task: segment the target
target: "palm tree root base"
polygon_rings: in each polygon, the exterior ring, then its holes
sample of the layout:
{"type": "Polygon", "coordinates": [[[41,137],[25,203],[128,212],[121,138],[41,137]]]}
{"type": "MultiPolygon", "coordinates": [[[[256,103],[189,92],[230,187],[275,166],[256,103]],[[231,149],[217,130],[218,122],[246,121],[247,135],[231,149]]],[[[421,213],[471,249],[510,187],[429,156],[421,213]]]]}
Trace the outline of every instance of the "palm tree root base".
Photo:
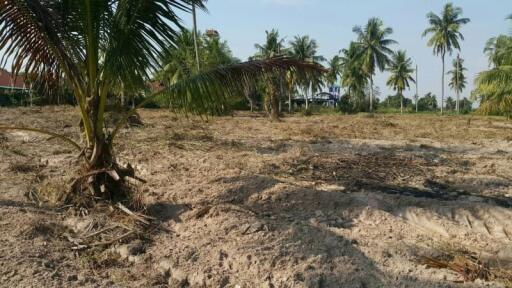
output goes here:
{"type": "Polygon", "coordinates": [[[91,170],[86,168],[84,173],[73,181],[69,192],[65,199],[66,204],[81,208],[92,208],[96,203],[105,201],[109,202],[124,203],[129,207],[138,210],[143,207],[139,196],[136,192],[135,185],[130,182],[130,179],[146,184],[146,181],[136,176],[133,168],[129,163],[125,168],[113,161],[109,168],[91,170]]]}

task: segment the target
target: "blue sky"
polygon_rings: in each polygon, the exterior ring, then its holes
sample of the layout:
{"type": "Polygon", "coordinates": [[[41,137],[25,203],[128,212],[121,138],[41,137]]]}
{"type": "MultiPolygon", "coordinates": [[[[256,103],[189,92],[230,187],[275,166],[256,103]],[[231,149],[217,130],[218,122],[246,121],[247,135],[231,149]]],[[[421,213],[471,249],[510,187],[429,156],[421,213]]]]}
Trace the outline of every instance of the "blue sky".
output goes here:
{"type": "MultiPolygon", "coordinates": [[[[376,16],[382,19],[386,25],[395,29],[392,38],[399,42],[393,49],[404,49],[419,68],[419,92],[421,96],[432,90],[439,98],[441,93],[441,59],[432,55],[431,49],[426,46],[427,39],[420,36],[427,26],[426,14],[430,11],[439,13],[447,1],[438,0],[264,0],[208,0],[208,13],[198,12],[198,29],[214,28],[218,30],[223,38],[227,40],[233,52],[239,58],[244,59],[255,53],[254,44],[264,42],[266,30],[277,28],[286,40],[291,40],[296,35],[308,35],[317,40],[320,46],[319,53],[329,59],[356,38],[351,27],[365,24],[368,18],[376,16]]],[[[470,18],[471,22],[462,29],[466,39],[462,44],[461,57],[465,59],[470,85],[462,95],[468,96],[473,86],[473,79],[478,72],[487,68],[488,63],[482,51],[488,38],[512,31],[512,24],[505,21],[506,15],[512,14],[511,0],[460,0],[451,2],[464,9],[464,16],[470,18]]],[[[381,99],[391,92],[385,85],[387,74],[379,72],[375,82],[382,92],[381,99]]],[[[191,16],[183,15],[187,25],[191,23],[191,16]]],[[[414,87],[405,93],[409,97],[414,94],[414,87]]],[[[447,63],[447,67],[451,67],[451,58],[447,63]]],[[[449,91],[447,95],[454,94],[449,91]]]]}

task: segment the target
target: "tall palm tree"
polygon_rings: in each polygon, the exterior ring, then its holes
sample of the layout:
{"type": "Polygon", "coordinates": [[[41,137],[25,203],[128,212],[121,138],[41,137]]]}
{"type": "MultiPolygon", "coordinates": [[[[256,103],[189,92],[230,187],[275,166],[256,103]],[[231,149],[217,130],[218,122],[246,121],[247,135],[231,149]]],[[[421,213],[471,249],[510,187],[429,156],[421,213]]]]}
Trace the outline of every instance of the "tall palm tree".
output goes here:
{"type": "MultiPolygon", "coordinates": [[[[308,35],[304,36],[295,36],[293,40],[289,43],[291,48],[288,51],[288,55],[293,58],[301,61],[319,64],[326,59],[322,56],[318,55],[318,45],[316,40],[312,39],[308,35]]],[[[300,79],[298,83],[305,92],[305,97],[306,109],[308,109],[308,102],[307,91],[311,89],[312,94],[316,90],[321,86],[320,79],[314,78],[310,78],[308,79],[300,79]]]]}
{"type": "Polygon", "coordinates": [[[281,38],[277,29],[273,29],[270,31],[265,31],[266,35],[266,39],[264,44],[255,44],[255,48],[257,49],[257,53],[255,58],[260,59],[268,59],[279,56],[283,55],[285,52],[284,46],[285,40],[281,38]]]}
{"type": "Polygon", "coordinates": [[[450,56],[454,49],[461,51],[459,40],[464,40],[464,37],[460,30],[462,26],[470,22],[470,18],[461,18],[463,12],[460,7],[456,7],[451,3],[447,3],[439,16],[432,12],[428,13],[427,17],[430,27],[425,30],[422,35],[424,37],[431,34],[431,36],[427,43],[428,46],[433,48],[433,51],[436,56],[441,56],[442,62],[442,82],[441,105],[441,115],[443,115],[443,110],[445,90],[445,59],[447,52],[450,56]]]}
{"type": "Polygon", "coordinates": [[[365,95],[364,91],[368,84],[368,79],[363,71],[363,63],[361,58],[359,57],[360,53],[360,46],[353,42],[351,42],[348,48],[342,50],[341,63],[343,74],[342,72],[341,81],[342,87],[346,89],[348,95],[353,107],[357,107],[357,110],[362,110],[365,102],[365,95]]]}
{"type": "Polygon", "coordinates": [[[331,86],[334,86],[340,78],[342,74],[342,59],[337,55],[332,58],[332,59],[328,61],[327,66],[328,71],[325,75],[325,79],[327,84],[331,86]]]}
{"type": "Polygon", "coordinates": [[[450,83],[449,84],[450,88],[456,92],[456,110],[458,115],[460,112],[460,94],[466,87],[467,82],[464,72],[468,70],[463,65],[465,61],[458,56],[452,61],[453,69],[446,74],[451,75],[450,83]]]}
{"type": "MultiPolygon", "coordinates": [[[[28,127],[14,127],[0,124],[0,130],[10,130],[15,129],[38,132],[63,140],[78,149],[85,163],[84,173],[73,183],[71,195],[81,195],[73,198],[75,204],[87,206],[94,204],[97,198],[106,199],[127,199],[130,195],[124,179],[128,177],[136,178],[134,169],[130,165],[123,167],[117,162],[113,148],[114,139],[135,110],[119,115],[121,119],[113,127],[108,127],[104,117],[107,100],[113,89],[119,83],[128,85],[133,81],[145,79],[160,68],[159,60],[166,50],[174,43],[182,26],[176,10],[189,12],[193,3],[198,9],[204,9],[204,0],[143,0],[121,1],[102,0],[92,1],[75,1],[59,0],[47,1],[25,0],[2,0],[0,4],[0,44],[6,57],[13,57],[13,73],[38,74],[50,71],[61,71],[73,89],[81,121],[80,127],[83,134],[83,146],[74,140],[56,133],[28,127]]],[[[294,70],[314,73],[321,71],[319,67],[289,59],[272,59],[238,64],[203,72],[166,87],[151,97],[165,94],[177,104],[180,110],[196,113],[213,113],[223,109],[226,96],[239,93],[244,83],[259,76],[279,70],[294,70]]]]}
{"type": "MultiPolygon", "coordinates": [[[[282,75],[276,75],[270,75],[264,78],[266,88],[264,100],[264,107],[268,114],[272,120],[279,120],[279,114],[280,98],[282,91],[282,75]]],[[[285,40],[280,37],[278,30],[273,29],[270,31],[266,31],[266,40],[264,44],[255,44],[255,48],[257,49],[257,54],[253,57],[256,59],[270,59],[284,55],[285,51],[284,44],[285,40]]]]}
{"type": "Polygon", "coordinates": [[[413,76],[414,71],[411,59],[406,56],[406,51],[400,50],[393,55],[390,66],[388,70],[391,74],[386,84],[396,91],[400,97],[401,114],[403,114],[403,90],[410,88],[410,82],[415,83],[413,76]]]}
{"type": "Polygon", "coordinates": [[[357,34],[358,38],[356,43],[360,48],[360,55],[363,65],[363,69],[369,79],[370,89],[370,112],[373,113],[373,101],[374,95],[373,82],[373,78],[378,68],[382,73],[386,68],[390,61],[389,56],[393,54],[393,52],[389,47],[389,46],[398,42],[388,38],[393,32],[392,28],[385,27],[383,21],[378,18],[370,18],[364,28],[360,26],[355,26],[352,31],[357,34]]]}

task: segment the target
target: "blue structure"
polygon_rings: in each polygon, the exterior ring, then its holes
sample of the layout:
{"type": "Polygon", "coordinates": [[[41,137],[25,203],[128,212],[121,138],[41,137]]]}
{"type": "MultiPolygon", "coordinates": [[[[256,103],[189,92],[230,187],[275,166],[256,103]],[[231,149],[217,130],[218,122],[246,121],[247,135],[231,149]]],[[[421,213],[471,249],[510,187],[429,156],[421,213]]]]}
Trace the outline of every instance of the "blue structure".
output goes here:
{"type": "MultiPolygon", "coordinates": [[[[309,96],[307,98],[310,103],[320,105],[331,107],[336,107],[338,102],[340,101],[341,95],[341,86],[332,86],[327,90],[330,92],[321,92],[314,95],[313,97],[309,96]]],[[[293,101],[296,105],[301,106],[305,104],[305,97],[294,97],[293,101]]]]}

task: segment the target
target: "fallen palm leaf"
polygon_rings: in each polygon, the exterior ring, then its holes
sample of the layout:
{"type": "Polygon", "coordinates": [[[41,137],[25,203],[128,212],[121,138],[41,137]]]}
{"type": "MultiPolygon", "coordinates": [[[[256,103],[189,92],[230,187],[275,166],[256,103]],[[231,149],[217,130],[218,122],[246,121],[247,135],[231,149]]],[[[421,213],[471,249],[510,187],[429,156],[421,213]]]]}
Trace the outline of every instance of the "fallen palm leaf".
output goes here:
{"type": "Polygon", "coordinates": [[[467,257],[459,255],[450,258],[452,260],[446,260],[445,256],[443,259],[424,256],[420,258],[419,263],[427,266],[427,268],[443,269],[447,269],[455,272],[461,276],[464,282],[473,282],[479,279],[485,281],[496,281],[512,284],[512,272],[501,269],[496,269],[490,268],[489,264],[473,257],[467,257]]]}

